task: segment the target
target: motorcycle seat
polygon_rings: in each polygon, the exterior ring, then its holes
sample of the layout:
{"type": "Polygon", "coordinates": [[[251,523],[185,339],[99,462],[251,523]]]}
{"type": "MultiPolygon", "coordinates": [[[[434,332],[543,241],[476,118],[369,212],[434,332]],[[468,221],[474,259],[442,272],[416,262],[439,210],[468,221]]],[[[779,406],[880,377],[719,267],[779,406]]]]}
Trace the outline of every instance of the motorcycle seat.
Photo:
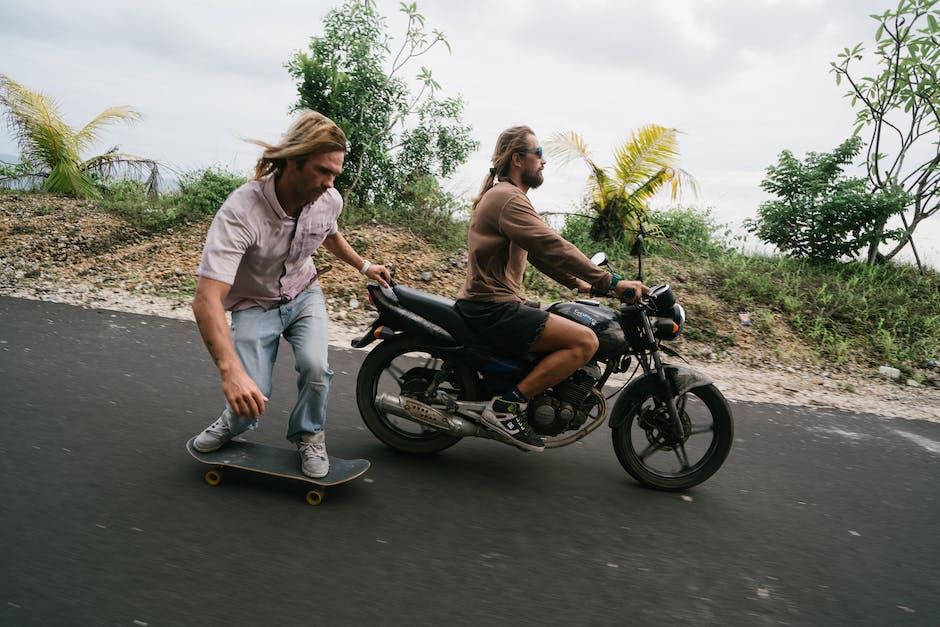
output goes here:
{"type": "Polygon", "coordinates": [[[434,323],[447,331],[462,344],[469,345],[483,345],[482,339],[470,330],[463,319],[454,307],[455,301],[444,297],[414,289],[399,284],[394,286],[393,290],[399,301],[405,308],[434,323]]]}

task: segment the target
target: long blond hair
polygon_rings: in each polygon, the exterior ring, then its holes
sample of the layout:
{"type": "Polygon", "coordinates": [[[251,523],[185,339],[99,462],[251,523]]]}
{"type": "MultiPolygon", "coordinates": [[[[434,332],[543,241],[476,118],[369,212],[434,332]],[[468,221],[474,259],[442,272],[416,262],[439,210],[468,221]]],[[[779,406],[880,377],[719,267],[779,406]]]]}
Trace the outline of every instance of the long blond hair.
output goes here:
{"type": "Polygon", "coordinates": [[[315,111],[307,109],[302,111],[283,136],[279,145],[272,145],[262,141],[251,139],[246,140],[265,148],[256,164],[253,179],[259,179],[272,172],[280,173],[284,168],[288,159],[303,160],[311,156],[338,151],[347,152],[347,140],[343,131],[330,119],[315,111]]]}
{"type": "Polygon", "coordinates": [[[524,151],[528,148],[528,137],[536,134],[529,126],[515,126],[503,131],[499,136],[491,160],[492,166],[485,178],[479,194],[474,198],[472,207],[475,208],[484,195],[494,184],[497,179],[508,176],[512,155],[524,151]]]}

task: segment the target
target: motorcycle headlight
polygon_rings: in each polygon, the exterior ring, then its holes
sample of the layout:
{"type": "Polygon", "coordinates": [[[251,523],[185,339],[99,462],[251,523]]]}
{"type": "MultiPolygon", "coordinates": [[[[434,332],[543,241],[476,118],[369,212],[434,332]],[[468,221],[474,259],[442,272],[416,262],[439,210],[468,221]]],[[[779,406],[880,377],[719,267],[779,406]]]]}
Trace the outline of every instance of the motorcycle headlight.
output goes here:
{"type": "Polygon", "coordinates": [[[668,316],[670,313],[670,309],[674,306],[676,302],[674,294],[669,284],[655,286],[651,289],[648,297],[654,306],[655,310],[657,316],[668,316]]]}

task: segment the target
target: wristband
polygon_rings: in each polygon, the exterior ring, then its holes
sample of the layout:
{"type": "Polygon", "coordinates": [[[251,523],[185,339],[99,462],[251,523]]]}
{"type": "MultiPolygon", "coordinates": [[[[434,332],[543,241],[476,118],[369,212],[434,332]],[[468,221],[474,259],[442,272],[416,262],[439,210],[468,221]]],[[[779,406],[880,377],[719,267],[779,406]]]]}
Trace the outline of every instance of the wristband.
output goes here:
{"type": "Polygon", "coordinates": [[[359,271],[361,275],[366,275],[366,273],[371,266],[372,265],[370,261],[366,260],[365,259],[363,265],[359,271]]]}
{"type": "Polygon", "coordinates": [[[611,272],[611,281],[608,290],[610,294],[616,295],[616,286],[619,281],[623,280],[623,277],[618,274],[614,272],[611,272]]]}

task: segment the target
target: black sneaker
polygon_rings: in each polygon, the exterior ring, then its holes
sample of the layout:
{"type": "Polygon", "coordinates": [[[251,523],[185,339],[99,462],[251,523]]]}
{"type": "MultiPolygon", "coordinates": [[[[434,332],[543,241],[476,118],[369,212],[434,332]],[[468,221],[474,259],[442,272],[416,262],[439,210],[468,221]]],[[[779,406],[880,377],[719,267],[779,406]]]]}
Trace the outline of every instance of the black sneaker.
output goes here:
{"type": "Polygon", "coordinates": [[[524,450],[531,451],[543,451],[545,447],[542,439],[531,429],[524,416],[527,405],[522,403],[508,401],[499,397],[494,397],[483,409],[482,416],[484,425],[508,437],[513,444],[524,450]]]}

